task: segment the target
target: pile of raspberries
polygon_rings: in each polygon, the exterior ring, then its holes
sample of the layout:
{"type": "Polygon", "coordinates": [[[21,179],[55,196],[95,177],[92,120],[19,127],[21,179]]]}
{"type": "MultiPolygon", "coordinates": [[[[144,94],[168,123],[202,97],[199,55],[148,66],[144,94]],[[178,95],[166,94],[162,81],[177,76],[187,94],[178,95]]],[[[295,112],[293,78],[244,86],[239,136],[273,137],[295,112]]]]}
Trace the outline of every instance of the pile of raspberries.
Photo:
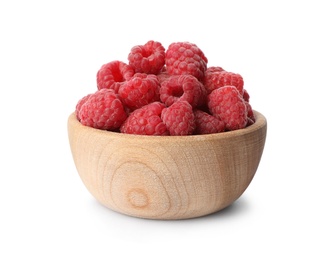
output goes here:
{"type": "Polygon", "coordinates": [[[249,101],[249,95],[245,88],[243,79],[240,74],[227,71],[219,66],[207,67],[208,60],[201,49],[195,44],[188,42],[175,42],[170,44],[166,50],[160,42],[151,40],[143,45],[134,46],[128,55],[128,63],[118,60],[111,61],[101,66],[96,75],[97,85],[96,91],[81,98],[76,105],[75,113],[77,118],[83,125],[99,129],[128,134],[149,135],[168,135],[175,136],[209,134],[235,130],[245,128],[255,122],[255,117],[249,101]]]}

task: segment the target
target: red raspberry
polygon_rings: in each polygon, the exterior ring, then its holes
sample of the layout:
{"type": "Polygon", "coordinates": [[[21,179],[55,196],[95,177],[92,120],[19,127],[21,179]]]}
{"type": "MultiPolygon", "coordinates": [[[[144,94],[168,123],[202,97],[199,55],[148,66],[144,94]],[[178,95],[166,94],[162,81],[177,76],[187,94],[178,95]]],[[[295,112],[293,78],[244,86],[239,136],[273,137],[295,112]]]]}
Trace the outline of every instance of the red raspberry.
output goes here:
{"type": "Polygon", "coordinates": [[[134,68],[135,72],[151,74],[158,74],[164,66],[165,62],[165,49],[160,42],[150,40],[146,44],[134,46],[131,50],[128,56],[129,65],[134,68]]]}
{"type": "Polygon", "coordinates": [[[75,114],[78,120],[79,120],[79,112],[82,106],[88,99],[92,94],[89,94],[85,96],[78,101],[75,109],[75,114]]]}
{"type": "Polygon", "coordinates": [[[243,99],[241,95],[235,86],[225,86],[214,90],[208,95],[208,106],[211,114],[220,119],[224,122],[227,130],[233,130],[240,129],[245,127],[247,123],[247,108],[243,99]]]}
{"type": "Polygon", "coordinates": [[[204,77],[205,72],[207,68],[207,64],[208,60],[200,48],[196,45],[192,43],[186,42],[176,42],[171,44],[170,44],[166,52],[166,56],[165,61],[167,71],[171,75],[178,75],[189,74],[195,76],[198,80],[202,81],[204,77]]]}
{"type": "Polygon", "coordinates": [[[249,102],[250,98],[250,96],[246,89],[243,89],[242,95],[243,99],[247,102],[249,102]]]}
{"type": "Polygon", "coordinates": [[[255,118],[252,107],[251,106],[249,100],[250,100],[250,96],[246,89],[243,89],[243,93],[242,96],[245,102],[246,108],[247,106],[247,112],[248,110],[247,114],[248,120],[247,126],[251,125],[255,122],[255,118]]]}
{"type": "Polygon", "coordinates": [[[133,77],[120,87],[119,92],[119,96],[124,103],[130,110],[134,110],[155,101],[159,101],[159,91],[160,85],[157,76],[153,74],[136,73],[133,77]]]}
{"type": "Polygon", "coordinates": [[[188,102],[184,101],[177,101],[168,107],[163,109],[161,115],[162,121],[166,124],[167,128],[172,136],[191,135],[195,128],[195,118],[192,107],[188,102]]]}
{"type": "Polygon", "coordinates": [[[124,82],[128,80],[134,75],[134,71],[132,67],[125,63],[121,61],[116,60],[110,62],[103,65],[102,66],[97,73],[97,85],[98,89],[102,89],[104,88],[109,89],[113,89],[117,94],[119,89],[119,88],[124,82]]]}
{"type": "Polygon", "coordinates": [[[249,102],[245,101],[245,104],[247,108],[247,115],[248,121],[247,126],[251,125],[252,124],[256,121],[255,116],[253,112],[252,106],[251,106],[249,102]]]}
{"type": "Polygon", "coordinates": [[[215,89],[225,86],[230,85],[235,86],[237,89],[241,94],[243,93],[243,89],[244,83],[242,76],[240,74],[224,71],[219,71],[215,72],[205,73],[204,84],[208,92],[209,93],[210,93],[215,89]]]}
{"type": "Polygon", "coordinates": [[[166,126],[162,121],[161,116],[162,109],[165,108],[165,104],[158,102],[154,102],[137,109],[132,112],[120,128],[120,132],[129,134],[152,135],[168,135],[169,133],[166,126]]]}
{"type": "Polygon", "coordinates": [[[197,107],[201,106],[205,103],[207,94],[204,85],[195,77],[191,75],[173,75],[166,80],[161,83],[160,94],[160,98],[162,102],[169,106],[179,100],[182,101],[186,101],[192,105],[192,107],[197,107]]]}
{"type": "Polygon", "coordinates": [[[197,109],[194,110],[194,111],[196,127],[194,134],[210,134],[215,133],[224,132],[225,128],[225,123],[221,120],[201,110],[197,109]]]}
{"type": "Polygon", "coordinates": [[[212,67],[208,67],[205,73],[205,75],[209,73],[218,72],[226,71],[221,67],[219,66],[210,66],[212,67]]]}
{"type": "Polygon", "coordinates": [[[86,102],[81,106],[78,114],[79,120],[83,125],[105,130],[117,130],[126,119],[127,117],[122,103],[113,90],[107,89],[101,89],[90,95],[86,102]]]}

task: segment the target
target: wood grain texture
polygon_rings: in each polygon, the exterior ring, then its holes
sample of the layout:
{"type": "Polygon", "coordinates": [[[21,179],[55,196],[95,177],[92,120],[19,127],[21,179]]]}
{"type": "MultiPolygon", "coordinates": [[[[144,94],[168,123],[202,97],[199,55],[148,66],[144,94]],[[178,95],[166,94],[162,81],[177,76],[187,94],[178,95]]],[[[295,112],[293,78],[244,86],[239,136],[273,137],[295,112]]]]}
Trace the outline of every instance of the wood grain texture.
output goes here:
{"type": "Polygon", "coordinates": [[[72,113],[68,119],[68,133],[70,146],[75,164],[80,177],[87,189],[100,203],[113,210],[131,216],[154,219],[182,219],[198,217],[216,212],[228,206],[241,196],[253,179],[261,159],[266,137],[267,123],[265,117],[255,110],[256,123],[244,129],[216,134],[206,135],[180,136],[146,136],[122,134],[95,129],[81,125],[72,113]]]}

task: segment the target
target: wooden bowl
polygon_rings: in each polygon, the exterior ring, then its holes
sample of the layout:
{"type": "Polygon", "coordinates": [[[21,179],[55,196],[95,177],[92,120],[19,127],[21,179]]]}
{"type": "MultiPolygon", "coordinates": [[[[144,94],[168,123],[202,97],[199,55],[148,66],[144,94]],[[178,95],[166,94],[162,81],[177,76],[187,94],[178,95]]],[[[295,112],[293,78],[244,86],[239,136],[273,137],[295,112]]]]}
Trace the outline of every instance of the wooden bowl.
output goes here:
{"type": "Polygon", "coordinates": [[[260,112],[254,111],[256,119],[254,124],[244,129],[215,134],[183,136],[150,136],[125,134],[105,131],[83,126],[76,118],[74,113],[68,117],[68,131],[69,141],[75,165],[82,181],[90,193],[103,205],[117,212],[136,217],[154,219],[184,219],[198,217],[216,212],[230,205],[242,195],[254,177],[260,161],[265,143],[267,126],[266,118],[260,112]]]}

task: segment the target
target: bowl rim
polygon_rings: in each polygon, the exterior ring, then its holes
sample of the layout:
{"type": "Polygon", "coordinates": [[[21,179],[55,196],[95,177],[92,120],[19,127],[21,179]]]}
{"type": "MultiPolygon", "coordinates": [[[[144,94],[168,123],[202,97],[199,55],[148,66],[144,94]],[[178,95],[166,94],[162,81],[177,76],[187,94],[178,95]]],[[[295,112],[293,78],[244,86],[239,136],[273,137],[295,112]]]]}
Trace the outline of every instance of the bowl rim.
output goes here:
{"type": "Polygon", "coordinates": [[[251,133],[256,131],[261,128],[266,127],[267,123],[265,116],[261,113],[253,109],[254,115],[256,120],[255,123],[245,128],[241,129],[210,134],[184,135],[186,136],[164,136],[146,135],[128,134],[99,129],[83,125],[80,123],[73,111],[68,118],[68,128],[71,124],[75,127],[91,132],[93,134],[105,135],[107,137],[114,138],[119,137],[117,138],[133,139],[146,141],[151,140],[156,142],[159,139],[160,142],[167,141],[165,142],[177,141],[181,142],[185,141],[189,142],[193,140],[214,140],[226,138],[236,137],[251,133]]]}

